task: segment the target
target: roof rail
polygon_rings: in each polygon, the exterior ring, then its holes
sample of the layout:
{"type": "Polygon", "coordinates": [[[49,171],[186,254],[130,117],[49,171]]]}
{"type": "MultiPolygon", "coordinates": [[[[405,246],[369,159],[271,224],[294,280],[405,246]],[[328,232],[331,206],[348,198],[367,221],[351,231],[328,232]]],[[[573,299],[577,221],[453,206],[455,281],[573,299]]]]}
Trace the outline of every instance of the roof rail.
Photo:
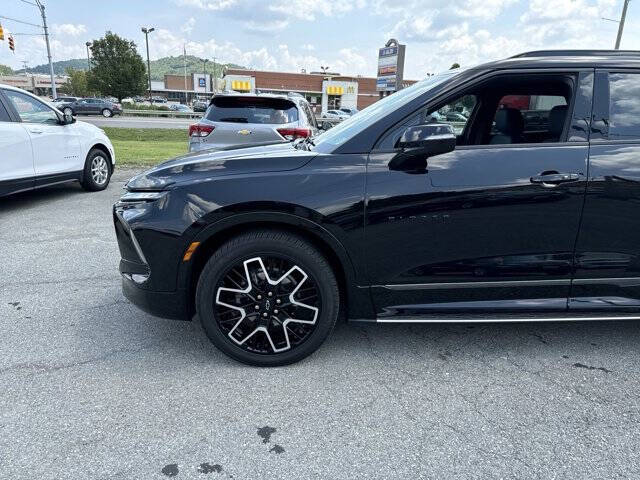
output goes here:
{"type": "Polygon", "coordinates": [[[640,51],[636,50],[539,50],[535,51],[531,51],[518,54],[509,58],[536,57],[568,56],[640,56],[640,51]]]}

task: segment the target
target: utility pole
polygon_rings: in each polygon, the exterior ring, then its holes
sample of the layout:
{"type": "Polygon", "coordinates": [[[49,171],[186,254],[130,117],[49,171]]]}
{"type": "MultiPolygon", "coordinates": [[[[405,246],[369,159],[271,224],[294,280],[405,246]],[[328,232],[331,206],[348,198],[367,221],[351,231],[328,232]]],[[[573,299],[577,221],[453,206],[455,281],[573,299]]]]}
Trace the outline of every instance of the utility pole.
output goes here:
{"type": "Polygon", "coordinates": [[[89,48],[92,44],[88,40],[85,44],[86,46],[87,55],[88,69],[90,73],[91,71],[91,66],[90,59],[89,48]]]}
{"type": "Polygon", "coordinates": [[[149,49],[148,34],[154,31],[156,29],[153,27],[149,28],[145,27],[142,27],[141,30],[145,35],[146,44],[147,60],[148,75],[149,99],[151,102],[151,79],[150,64],[149,49]]]}
{"type": "Polygon", "coordinates": [[[217,80],[216,69],[216,57],[213,57],[213,92],[214,94],[217,93],[217,83],[216,78],[217,80]]]}
{"type": "Polygon", "coordinates": [[[186,52],[186,45],[183,44],[183,53],[184,73],[184,80],[185,100],[185,104],[188,104],[187,79],[187,73],[186,52]]]}
{"type": "Polygon", "coordinates": [[[46,22],[45,7],[40,0],[36,0],[36,5],[39,9],[42,17],[43,27],[47,50],[51,82],[52,97],[53,99],[57,98],[57,94],[54,75],[50,46],[48,30],[47,24],[46,22]]]}
{"type": "Polygon", "coordinates": [[[628,6],[630,0],[624,0],[624,3],[620,21],[615,45],[615,49],[618,50],[620,46],[622,34],[623,32],[628,6]]]}
{"type": "Polygon", "coordinates": [[[208,59],[203,59],[203,71],[205,83],[205,96],[207,93],[207,89],[206,72],[206,61],[207,63],[208,59]]]}

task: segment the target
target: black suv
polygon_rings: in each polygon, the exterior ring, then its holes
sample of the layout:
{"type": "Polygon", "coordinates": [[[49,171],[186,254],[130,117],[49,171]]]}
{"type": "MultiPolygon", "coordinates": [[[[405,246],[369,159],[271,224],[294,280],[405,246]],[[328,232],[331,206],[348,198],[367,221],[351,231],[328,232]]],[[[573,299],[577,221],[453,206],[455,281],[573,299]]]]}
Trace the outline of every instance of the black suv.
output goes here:
{"type": "Polygon", "coordinates": [[[197,314],[212,342],[233,358],[255,365],[279,365],[297,361],[317,349],[332,329],[341,310],[349,320],[389,323],[640,319],[640,52],[608,51],[538,51],[464,70],[459,69],[436,75],[381,100],[316,138],[268,145],[196,153],[169,161],[129,180],[126,192],[114,208],[114,220],[122,258],[120,267],[125,295],[145,310],[161,316],[189,319],[197,314]],[[464,116],[446,114],[464,111],[464,116]]]}

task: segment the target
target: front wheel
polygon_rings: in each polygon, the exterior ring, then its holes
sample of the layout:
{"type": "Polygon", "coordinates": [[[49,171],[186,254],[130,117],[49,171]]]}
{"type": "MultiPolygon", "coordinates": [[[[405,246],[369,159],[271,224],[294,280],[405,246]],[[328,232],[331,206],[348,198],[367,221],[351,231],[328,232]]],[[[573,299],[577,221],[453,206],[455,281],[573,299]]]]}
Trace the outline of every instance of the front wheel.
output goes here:
{"type": "Polygon", "coordinates": [[[72,116],[74,114],[73,110],[69,107],[65,107],[67,108],[64,108],[63,113],[68,116],[72,116]]]}
{"type": "Polygon", "coordinates": [[[102,150],[96,149],[92,149],[87,156],[83,173],[83,178],[81,183],[84,189],[90,191],[97,191],[104,190],[108,185],[111,174],[111,170],[108,157],[102,150]]]}
{"type": "Polygon", "coordinates": [[[102,112],[103,117],[108,118],[112,116],[113,114],[111,110],[107,109],[103,109],[102,112]]]}
{"type": "Polygon", "coordinates": [[[214,345],[231,357],[243,363],[259,366],[278,366],[297,362],[317,350],[334,327],[338,315],[339,293],[335,276],[331,268],[320,252],[302,238],[282,232],[265,230],[241,235],[229,241],[217,250],[206,264],[198,282],[196,294],[196,308],[205,332],[214,345]]]}

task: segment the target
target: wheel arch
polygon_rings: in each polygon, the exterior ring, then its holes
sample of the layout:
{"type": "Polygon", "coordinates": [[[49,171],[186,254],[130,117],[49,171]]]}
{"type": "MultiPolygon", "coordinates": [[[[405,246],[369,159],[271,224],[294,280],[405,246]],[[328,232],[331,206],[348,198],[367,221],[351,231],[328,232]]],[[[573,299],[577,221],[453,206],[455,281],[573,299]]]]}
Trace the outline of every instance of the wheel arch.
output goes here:
{"type": "Polygon", "coordinates": [[[372,309],[368,294],[356,286],[356,270],[352,260],[343,244],[334,235],[321,225],[308,219],[287,213],[259,212],[237,214],[210,225],[200,232],[192,241],[201,242],[191,260],[183,263],[179,275],[179,285],[185,285],[190,319],[195,312],[195,291],[200,274],[211,255],[219,246],[234,236],[254,230],[263,229],[271,229],[289,232],[307,240],[323,254],[335,272],[343,302],[341,308],[349,316],[355,315],[359,318],[364,316],[360,312],[364,310],[366,318],[372,309]]]}
{"type": "Polygon", "coordinates": [[[109,150],[107,146],[100,142],[96,142],[96,143],[90,146],[85,157],[85,161],[88,156],[92,150],[97,149],[101,151],[107,155],[109,161],[108,163],[112,174],[115,166],[113,162],[113,159],[109,150]]]}

